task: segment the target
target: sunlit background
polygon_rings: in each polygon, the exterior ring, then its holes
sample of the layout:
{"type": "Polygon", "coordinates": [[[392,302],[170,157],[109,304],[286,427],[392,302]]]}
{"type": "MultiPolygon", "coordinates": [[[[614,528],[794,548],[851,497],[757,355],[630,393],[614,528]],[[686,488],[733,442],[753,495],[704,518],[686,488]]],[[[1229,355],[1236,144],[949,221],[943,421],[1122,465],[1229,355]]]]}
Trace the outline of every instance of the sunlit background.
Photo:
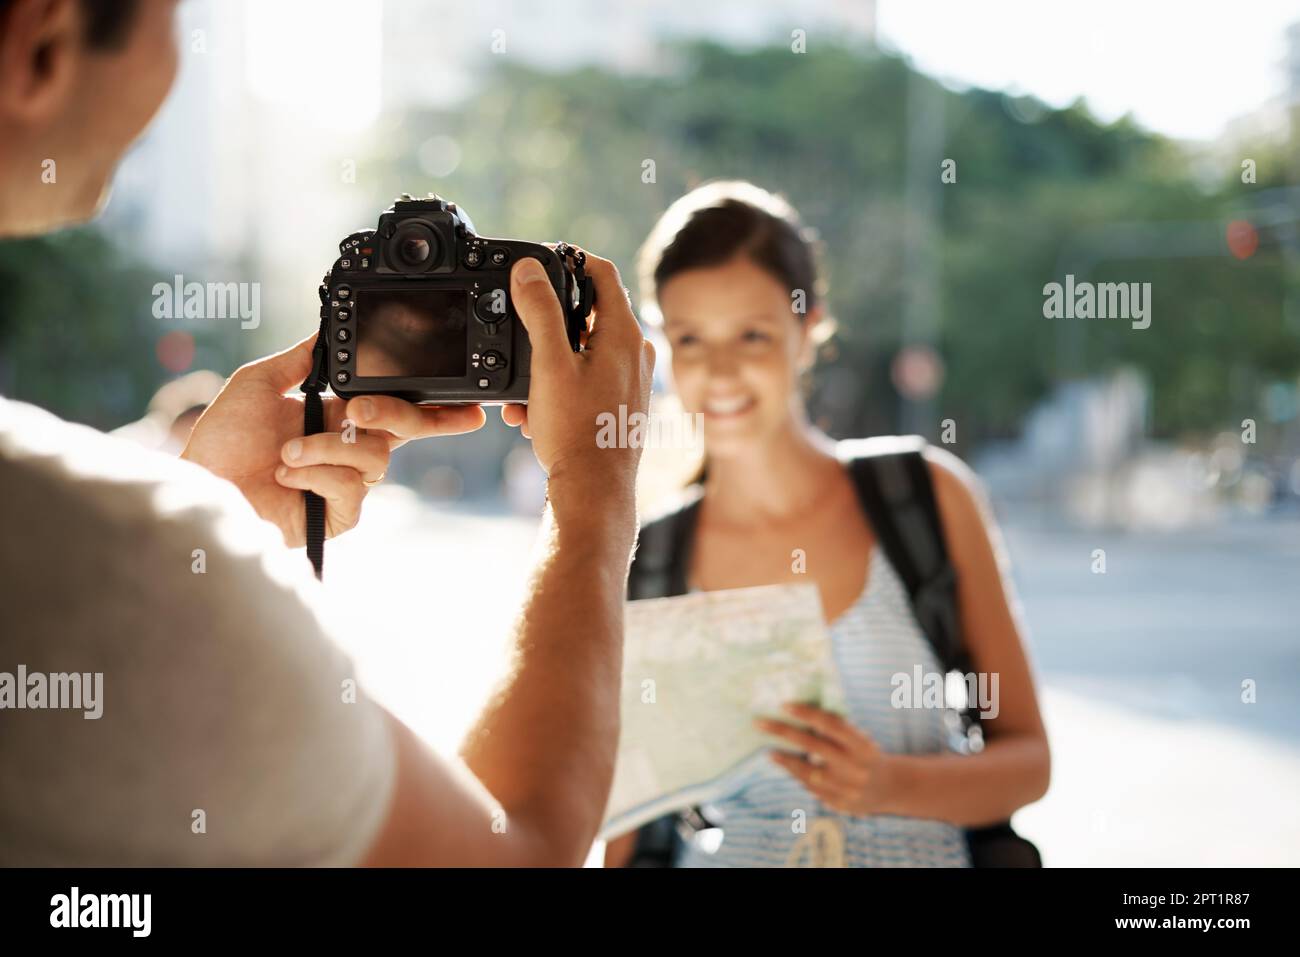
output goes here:
{"type": "MultiPolygon", "coordinates": [[[[572,240],[618,261],[631,283],[633,254],[659,212],[686,189],[714,177],[745,177],[786,194],[821,235],[839,337],[822,361],[810,403],[814,419],[836,438],[906,430],[939,441],[950,421],[957,451],[981,472],[1007,534],[1054,747],[1053,791],[1016,819],[1051,864],[1295,864],[1300,858],[1300,742],[1300,9],[1293,3],[770,2],[494,3],[191,0],[181,6],[182,76],[162,114],[123,166],[109,211],[98,226],[46,240],[0,245],[0,392],[161,445],[163,436],[140,428],[156,388],[196,369],[221,373],[315,330],[316,287],[347,232],[373,223],[397,193],[435,191],[462,204],[485,235],[572,240]],[[1098,282],[1151,282],[1153,324],[1043,318],[1043,286],[1068,274],[1098,282]],[[153,286],[182,281],[260,284],[261,322],[155,318],[153,286]],[[956,183],[940,182],[944,160],[956,160],[956,183]]],[[[524,575],[542,489],[528,446],[492,417],[482,433],[404,448],[358,530],[330,546],[328,586],[345,634],[377,694],[440,747],[452,748],[491,683],[524,575]]],[[[671,468],[647,476],[647,507],[671,468]]]]}

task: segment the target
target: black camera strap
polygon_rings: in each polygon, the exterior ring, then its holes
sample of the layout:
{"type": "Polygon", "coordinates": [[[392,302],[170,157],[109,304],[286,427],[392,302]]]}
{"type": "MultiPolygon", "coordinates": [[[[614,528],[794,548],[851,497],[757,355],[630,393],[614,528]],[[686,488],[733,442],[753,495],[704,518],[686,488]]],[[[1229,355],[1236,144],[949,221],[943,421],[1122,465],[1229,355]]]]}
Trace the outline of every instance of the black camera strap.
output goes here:
{"type": "MultiPolygon", "coordinates": [[[[326,361],[329,276],[328,272],[319,289],[321,302],[320,327],[313,350],[311,371],[301,387],[304,397],[304,437],[324,432],[324,411],[322,393],[326,385],[326,361]]],[[[304,490],[305,510],[306,551],[317,578],[321,580],[323,572],[323,552],[326,533],[326,508],[323,498],[310,490],[304,490]]]]}

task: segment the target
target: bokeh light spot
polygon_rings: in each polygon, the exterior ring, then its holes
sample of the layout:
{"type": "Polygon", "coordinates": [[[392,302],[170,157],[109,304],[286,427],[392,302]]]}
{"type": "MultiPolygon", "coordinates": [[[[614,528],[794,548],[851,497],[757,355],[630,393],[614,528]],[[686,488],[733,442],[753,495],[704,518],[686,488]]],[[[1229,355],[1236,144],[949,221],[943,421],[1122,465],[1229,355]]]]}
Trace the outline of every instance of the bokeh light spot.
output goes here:
{"type": "Polygon", "coordinates": [[[1236,220],[1229,223],[1226,230],[1226,239],[1228,247],[1233,256],[1240,260],[1246,259],[1252,256],[1258,248],[1259,240],[1258,232],[1250,222],[1242,220],[1236,220]]]}
{"type": "Polygon", "coordinates": [[[162,336],[158,341],[156,348],[157,357],[161,365],[169,371],[175,373],[185,372],[192,365],[195,353],[195,344],[192,336],[188,333],[180,331],[172,331],[162,336]]]}

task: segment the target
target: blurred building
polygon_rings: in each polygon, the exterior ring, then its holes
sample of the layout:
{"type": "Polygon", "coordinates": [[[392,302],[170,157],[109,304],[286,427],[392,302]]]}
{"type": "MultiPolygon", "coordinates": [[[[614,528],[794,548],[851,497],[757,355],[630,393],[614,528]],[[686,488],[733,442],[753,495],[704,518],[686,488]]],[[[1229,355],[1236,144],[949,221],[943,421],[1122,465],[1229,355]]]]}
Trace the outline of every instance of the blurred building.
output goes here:
{"type": "Polygon", "coordinates": [[[247,187],[255,178],[256,155],[250,151],[251,130],[247,122],[244,83],[244,4],[199,0],[178,7],[180,70],[171,95],[151,127],[121,165],[103,222],[108,234],[129,237],[132,253],[167,268],[186,269],[238,258],[243,253],[250,225],[255,219],[247,187]]]}
{"type": "Polygon", "coordinates": [[[1287,54],[1285,67],[1287,96],[1289,104],[1300,104],[1300,20],[1290,26],[1287,31],[1287,54]]]}
{"type": "Polygon", "coordinates": [[[1300,21],[1295,21],[1285,31],[1285,53],[1280,67],[1281,81],[1276,95],[1249,112],[1232,120],[1226,125],[1219,143],[1215,144],[1215,156],[1228,157],[1256,144],[1273,144],[1289,140],[1295,144],[1300,138],[1300,21]]]}

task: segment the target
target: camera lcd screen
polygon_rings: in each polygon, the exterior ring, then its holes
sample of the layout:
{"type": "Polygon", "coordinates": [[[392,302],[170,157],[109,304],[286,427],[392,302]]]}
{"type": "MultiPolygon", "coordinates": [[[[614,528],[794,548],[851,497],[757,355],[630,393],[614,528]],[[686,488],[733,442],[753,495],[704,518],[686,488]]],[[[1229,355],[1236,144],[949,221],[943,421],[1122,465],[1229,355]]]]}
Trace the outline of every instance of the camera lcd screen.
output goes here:
{"type": "Polygon", "coordinates": [[[463,377],[466,373],[467,354],[468,294],[465,290],[357,290],[355,311],[357,318],[356,373],[357,377],[463,377]]]}

